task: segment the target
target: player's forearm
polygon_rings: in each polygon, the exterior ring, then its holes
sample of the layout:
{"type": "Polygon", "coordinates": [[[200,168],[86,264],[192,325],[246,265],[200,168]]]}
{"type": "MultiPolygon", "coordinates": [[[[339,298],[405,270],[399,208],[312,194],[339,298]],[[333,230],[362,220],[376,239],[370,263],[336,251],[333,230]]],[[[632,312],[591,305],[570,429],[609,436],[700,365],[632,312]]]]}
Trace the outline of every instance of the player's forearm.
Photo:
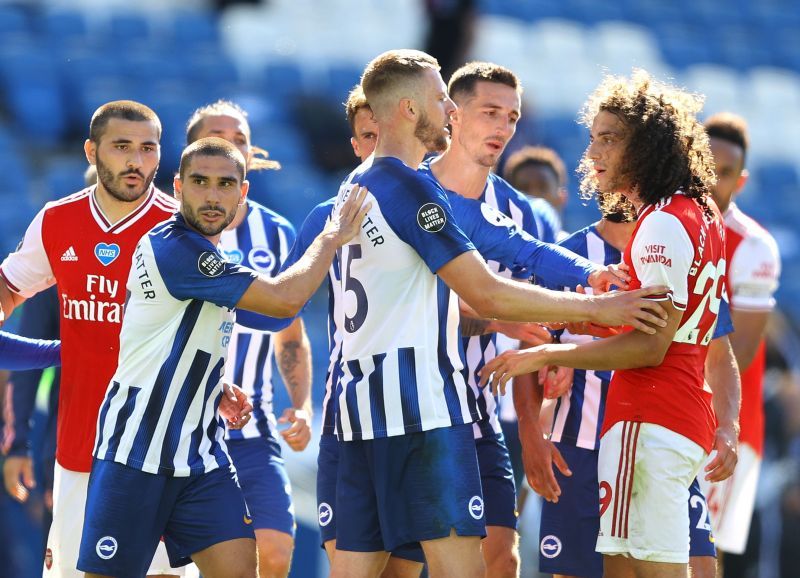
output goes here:
{"type": "Polygon", "coordinates": [[[301,409],[311,413],[311,370],[312,364],[310,344],[306,334],[302,320],[298,318],[288,327],[275,335],[275,356],[278,368],[294,408],[301,409]]]}
{"type": "Polygon", "coordinates": [[[0,319],[0,326],[3,321],[7,320],[13,312],[15,308],[25,300],[24,298],[10,290],[4,278],[0,277],[0,306],[2,309],[2,319],[0,319]]]}
{"type": "Polygon", "coordinates": [[[536,276],[537,281],[542,280],[549,286],[560,286],[573,288],[580,284],[586,287],[589,275],[598,267],[590,261],[560,246],[535,240],[527,250],[523,250],[518,257],[518,265],[523,267],[536,276]]]}
{"type": "Polygon", "coordinates": [[[281,318],[296,316],[325,278],[338,246],[333,235],[323,233],[318,236],[298,262],[275,278],[260,276],[244,294],[236,307],[265,315],[281,318]]]}
{"type": "Polygon", "coordinates": [[[758,350],[761,340],[761,335],[752,333],[736,331],[730,335],[730,343],[734,357],[740,371],[746,371],[753,361],[758,350]]]}
{"type": "Polygon", "coordinates": [[[738,434],[739,428],[739,417],[741,398],[741,386],[740,375],[730,342],[726,336],[711,341],[706,362],[706,379],[712,391],[712,400],[719,427],[732,427],[738,434]]]}
{"type": "Polygon", "coordinates": [[[515,377],[513,382],[512,397],[520,428],[531,428],[541,434],[541,428],[539,419],[539,415],[542,407],[543,395],[542,389],[539,385],[536,373],[530,373],[515,377]]]}
{"type": "Polygon", "coordinates": [[[573,293],[552,291],[531,285],[525,285],[502,279],[496,278],[491,291],[487,292],[486,302],[482,306],[488,309],[489,315],[485,316],[511,321],[562,322],[596,320],[598,306],[593,297],[573,293]]]}
{"type": "Polygon", "coordinates": [[[623,334],[579,344],[556,344],[543,346],[547,365],[593,370],[616,370],[655,366],[661,363],[672,339],[661,334],[649,335],[636,331],[631,331],[623,334]]]}

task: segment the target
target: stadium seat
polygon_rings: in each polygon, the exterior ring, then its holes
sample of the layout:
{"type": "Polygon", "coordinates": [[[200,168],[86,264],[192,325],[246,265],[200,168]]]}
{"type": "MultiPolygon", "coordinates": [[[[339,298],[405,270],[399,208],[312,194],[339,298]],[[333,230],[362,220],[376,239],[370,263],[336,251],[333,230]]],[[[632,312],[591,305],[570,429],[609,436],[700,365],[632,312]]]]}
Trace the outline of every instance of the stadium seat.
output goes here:
{"type": "Polygon", "coordinates": [[[285,61],[276,61],[268,63],[262,68],[262,82],[263,90],[273,98],[289,99],[303,92],[305,83],[303,71],[295,62],[287,60],[285,61]]]}
{"type": "Polygon", "coordinates": [[[199,10],[179,9],[171,12],[171,23],[169,33],[169,39],[175,47],[187,50],[196,45],[219,45],[220,39],[218,24],[218,19],[215,13],[207,10],[199,10]]]}
{"type": "Polygon", "coordinates": [[[609,21],[600,23],[592,29],[592,35],[589,41],[589,49],[590,57],[595,62],[607,68],[611,73],[628,74],[633,67],[643,68],[655,75],[659,76],[664,67],[656,40],[648,29],[640,25],[618,21],[609,21]]]}
{"type": "Polygon", "coordinates": [[[691,91],[702,94],[706,97],[703,113],[706,116],[723,111],[728,111],[740,113],[744,113],[742,99],[745,85],[742,78],[735,70],[725,66],[709,64],[699,64],[688,67],[681,77],[682,84],[691,91]]]}
{"type": "Polygon", "coordinates": [[[494,62],[514,68],[514,64],[522,62],[529,57],[529,34],[528,27],[520,21],[509,17],[498,17],[480,16],[475,28],[475,37],[471,50],[471,58],[494,62]]]}
{"type": "Polygon", "coordinates": [[[84,173],[88,166],[87,162],[83,155],[75,155],[75,157],[65,157],[57,158],[49,162],[44,170],[44,193],[46,201],[57,199],[77,191],[84,187],[84,173]]]}
{"type": "Polygon", "coordinates": [[[21,6],[10,5],[0,5],[0,36],[4,36],[8,34],[28,34],[31,30],[31,23],[28,11],[21,6]]]}
{"type": "Polygon", "coordinates": [[[39,32],[51,46],[63,47],[64,43],[70,41],[85,40],[89,31],[87,20],[82,12],[63,8],[54,8],[43,12],[36,20],[36,26],[39,32]]]}

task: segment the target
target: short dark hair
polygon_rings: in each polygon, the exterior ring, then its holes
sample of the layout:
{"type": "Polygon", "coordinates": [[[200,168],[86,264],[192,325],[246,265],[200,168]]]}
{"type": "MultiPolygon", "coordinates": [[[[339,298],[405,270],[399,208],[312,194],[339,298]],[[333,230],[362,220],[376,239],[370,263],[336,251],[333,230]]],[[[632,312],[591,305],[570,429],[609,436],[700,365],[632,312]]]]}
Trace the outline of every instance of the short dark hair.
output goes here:
{"type": "Polygon", "coordinates": [[[159,140],[161,136],[161,124],[160,120],[154,111],[145,105],[134,101],[126,100],[107,102],[99,107],[92,116],[89,129],[89,139],[95,143],[99,143],[104,133],[109,120],[115,118],[129,121],[140,122],[154,122],[157,127],[159,140]]]}
{"type": "Polygon", "coordinates": [[[243,182],[246,174],[246,162],[241,152],[232,144],[228,141],[219,137],[205,137],[198,140],[189,145],[183,150],[180,161],[179,174],[180,178],[183,179],[190,163],[197,156],[215,156],[228,158],[233,161],[239,174],[240,182],[243,182]]]}
{"type": "Polygon", "coordinates": [[[559,187],[565,187],[567,180],[567,174],[565,164],[556,151],[550,148],[542,146],[525,146],[511,155],[507,161],[503,173],[503,178],[508,181],[513,185],[517,177],[519,170],[528,166],[541,166],[551,170],[556,178],[559,187]]]}
{"type": "Polygon", "coordinates": [[[407,49],[386,51],[372,60],[367,66],[362,75],[360,83],[374,114],[385,108],[387,104],[386,99],[397,95],[398,91],[405,89],[413,90],[425,69],[440,70],[440,66],[435,58],[422,51],[407,49]]]}
{"type": "Polygon", "coordinates": [[[511,70],[502,66],[489,62],[473,61],[462,66],[453,73],[448,84],[448,91],[451,98],[455,101],[461,98],[474,96],[477,83],[482,81],[487,82],[503,84],[521,93],[522,89],[519,79],[511,70]]]}
{"type": "Polygon", "coordinates": [[[744,118],[738,115],[728,112],[722,112],[711,116],[705,121],[704,126],[709,138],[715,138],[729,142],[741,148],[743,153],[743,164],[749,147],[749,141],[747,124],[744,118]]]}
{"type": "Polygon", "coordinates": [[[347,120],[354,136],[355,136],[355,118],[359,110],[366,108],[372,111],[360,83],[352,88],[345,103],[345,111],[347,120]]]}

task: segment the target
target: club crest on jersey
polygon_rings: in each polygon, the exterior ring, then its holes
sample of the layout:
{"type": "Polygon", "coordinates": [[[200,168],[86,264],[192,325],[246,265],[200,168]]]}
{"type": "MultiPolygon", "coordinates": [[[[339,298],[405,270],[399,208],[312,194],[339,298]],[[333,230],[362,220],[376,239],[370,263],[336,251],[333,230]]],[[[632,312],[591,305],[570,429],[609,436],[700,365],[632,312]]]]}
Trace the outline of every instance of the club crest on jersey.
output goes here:
{"type": "Polygon", "coordinates": [[[199,272],[208,277],[216,277],[222,274],[225,268],[226,261],[217,253],[209,251],[205,251],[198,257],[198,268],[199,272]]]}
{"type": "Polygon", "coordinates": [[[561,552],[562,548],[562,544],[559,538],[553,535],[547,535],[541,539],[540,546],[540,551],[543,556],[547,558],[556,558],[561,552]]]}
{"type": "Polygon", "coordinates": [[[332,509],[330,505],[324,502],[321,502],[318,507],[318,521],[320,526],[324,527],[328,525],[331,521],[333,517],[333,513],[332,509]]]}
{"type": "Polygon", "coordinates": [[[483,517],[484,509],[484,505],[483,501],[481,497],[476,495],[471,498],[469,502],[469,513],[474,519],[479,520],[483,517]]]}
{"type": "Polygon", "coordinates": [[[420,227],[427,232],[435,233],[441,231],[444,227],[446,223],[446,216],[442,207],[435,203],[425,203],[419,210],[417,214],[417,221],[420,227]]]}
{"type": "Polygon", "coordinates": [[[116,539],[111,536],[105,536],[96,542],[96,552],[99,557],[105,560],[112,559],[117,552],[118,546],[116,539]]]}
{"type": "Polygon", "coordinates": [[[228,262],[232,264],[241,264],[244,258],[244,254],[239,249],[234,249],[229,251],[223,249],[223,254],[228,262]]]}
{"type": "Polygon", "coordinates": [[[44,559],[45,566],[47,570],[51,570],[53,563],[53,553],[51,548],[47,548],[44,559]]]}
{"type": "Polygon", "coordinates": [[[115,243],[110,244],[102,243],[98,243],[94,249],[95,256],[102,265],[107,266],[117,259],[120,253],[120,247],[115,243]]]}
{"type": "Polygon", "coordinates": [[[248,254],[248,260],[253,269],[263,273],[267,273],[271,271],[275,264],[276,260],[274,254],[266,247],[261,246],[259,247],[253,247],[248,254]]]}

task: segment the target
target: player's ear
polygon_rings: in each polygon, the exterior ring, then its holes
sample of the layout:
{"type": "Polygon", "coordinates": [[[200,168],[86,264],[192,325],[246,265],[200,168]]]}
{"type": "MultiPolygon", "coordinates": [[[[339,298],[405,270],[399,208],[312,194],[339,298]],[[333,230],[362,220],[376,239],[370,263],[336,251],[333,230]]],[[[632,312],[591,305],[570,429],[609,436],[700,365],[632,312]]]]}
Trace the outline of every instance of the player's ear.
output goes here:
{"type": "Polygon", "coordinates": [[[177,200],[180,201],[182,200],[182,183],[179,172],[174,176],[173,183],[174,195],[177,200]]]}
{"type": "Polygon", "coordinates": [[[249,191],[249,187],[250,183],[246,178],[242,183],[241,188],[241,196],[238,204],[241,206],[245,204],[247,195],[249,191]]]}
{"type": "Polygon", "coordinates": [[[86,139],[84,145],[84,149],[87,160],[91,165],[96,165],[96,145],[91,139],[86,139]]]}
{"type": "Polygon", "coordinates": [[[353,137],[351,137],[350,142],[351,145],[353,149],[355,156],[360,158],[360,154],[359,147],[357,140],[353,137]]]}
{"type": "Polygon", "coordinates": [[[407,119],[407,120],[416,121],[416,112],[417,106],[414,100],[410,98],[404,98],[400,100],[400,111],[403,117],[407,119]]]}
{"type": "Polygon", "coordinates": [[[749,178],[749,173],[747,169],[743,169],[737,181],[735,191],[733,192],[738,192],[742,190],[749,178]]]}

